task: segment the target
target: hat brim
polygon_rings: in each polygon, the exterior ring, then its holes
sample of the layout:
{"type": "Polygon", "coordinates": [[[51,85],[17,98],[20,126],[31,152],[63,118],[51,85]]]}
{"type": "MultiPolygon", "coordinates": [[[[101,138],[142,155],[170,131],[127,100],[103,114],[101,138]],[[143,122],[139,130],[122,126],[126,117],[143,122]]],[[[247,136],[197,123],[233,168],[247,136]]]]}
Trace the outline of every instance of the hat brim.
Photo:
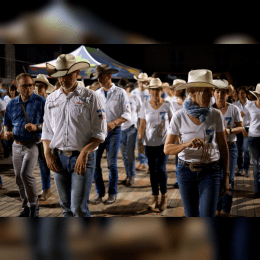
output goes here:
{"type": "Polygon", "coordinates": [[[37,78],[33,79],[34,81],[34,83],[39,82],[45,83],[46,84],[48,88],[47,87],[46,93],[48,93],[48,94],[53,92],[54,90],[54,86],[48,82],[47,82],[42,79],[37,78]]]}
{"type": "Polygon", "coordinates": [[[90,66],[91,65],[87,62],[78,62],[74,64],[68,69],[62,70],[57,70],[55,66],[51,64],[47,63],[46,64],[47,73],[49,77],[53,77],[56,78],[61,77],[74,72],[78,70],[85,70],[89,68],[90,66]]]}
{"type": "Polygon", "coordinates": [[[259,93],[255,91],[248,91],[256,97],[256,98],[260,98],[260,93],[259,93]]]}
{"type": "Polygon", "coordinates": [[[189,83],[185,83],[181,85],[174,88],[174,90],[180,90],[190,88],[206,87],[216,88],[220,88],[215,85],[209,83],[203,82],[191,82],[189,83]]]}
{"type": "Polygon", "coordinates": [[[93,77],[96,78],[97,78],[102,75],[107,73],[111,74],[115,74],[119,72],[119,70],[111,68],[106,70],[105,70],[98,74],[95,72],[93,73],[93,77]]]}
{"type": "Polygon", "coordinates": [[[171,87],[169,86],[162,85],[158,86],[160,85],[152,86],[148,85],[146,86],[142,86],[147,89],[153,89],[160,88],[167,89],[171,87]]]}

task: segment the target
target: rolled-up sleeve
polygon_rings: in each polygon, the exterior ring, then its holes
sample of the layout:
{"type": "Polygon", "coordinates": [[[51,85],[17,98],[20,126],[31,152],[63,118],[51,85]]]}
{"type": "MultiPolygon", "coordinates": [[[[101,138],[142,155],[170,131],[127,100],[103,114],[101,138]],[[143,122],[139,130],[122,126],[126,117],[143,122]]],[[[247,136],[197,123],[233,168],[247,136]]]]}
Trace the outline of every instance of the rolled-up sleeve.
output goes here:
{"type": "Polygon", "coordinates": [[[107,136],[107,124],[104,106],[103,107],[103,103],[98,96],[99,95],[94,95],[93,98],[93,104],[91,112],[91,121],[92,137],[96,138],[104,142],[107,136]]]}
{"type": "Polygon", "coordinates": [[[125,118],[127,121],[131,121],[131,110],[129,98],[126,91],[122,91],[121,100],[122,108],[122,112],[121,117],[125,118]]]}
{"type": "Polygon", "coordinates": [[[51,127],[50,121],[51,115],[50,117],[50,112],[48,98],[45,104],[44,113],[43,121],[42,136],[42,140],[49,140],[51,141],[54,135],[53,131],[51,127]]]}

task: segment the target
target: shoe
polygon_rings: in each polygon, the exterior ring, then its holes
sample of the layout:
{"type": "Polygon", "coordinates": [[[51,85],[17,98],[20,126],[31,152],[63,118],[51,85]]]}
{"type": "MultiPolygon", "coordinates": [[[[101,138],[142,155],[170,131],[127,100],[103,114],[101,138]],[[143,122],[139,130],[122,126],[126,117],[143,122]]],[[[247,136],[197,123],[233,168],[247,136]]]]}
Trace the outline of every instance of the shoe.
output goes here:
{"type": "Polygon", "coordinates": [[[23,210],[18,217],[29,217],[30,213],[30,209],[28,208],[24,208],[23,210]]]}
{"type": "Polygon", "coordinates": [[[149,166],[146,170],[146,173],[149,174],[150,172],[149,166]]]}
{"type": "Polygon", "coordinates": [[[152,200],[151,204],[148,205],[148,209],[151,210],[155,210],[155,208],[159,208],[158,197],[160,196],[156,195],[154,195],[152,196],[152,200]]]}
{"type": "Polygon", "coordinates": [[[44,201],[45,201],[51,196],[51,192],[49,188],[48,190],[43,190],[40,196],[39,200],[44,201]]]}
{"type": "Polygon", "coordinates": [[[250,177],[249,169],[247,170],[245,170],[245,177],[248,178],[250,177]]]}
{"type": "Polygon", "coordinates": [[[129,178],[131,178],[127,176],[121,183],[121,184],[125,185],[129,182],[129,178]]]}
{"type": "Polygon", "coordinates": [[[177,181],[174,185],[175,188],[178,189],[179,189],[179,185],[177,181]]]}
{"type": "Polygon", "coordinates": [[[136,167],[136,170],[143,170],[144,167],[145,169],[145,165],[143,164],[138,164],[140,165],[136,167]]]}
{"type": "Polygon", "coordinates": [[[113,196],[111,194],[105,202],[105,204],[113,204],[116,200],[117,196],[113,196]]]}
{"type": "Polygon", "coordinates": [[[133,183],[134,185],[135,177],[129,177],[128,182],[127,180],[126,186],[128,186],[128,187],[132,185],[133,183]]]}
{"type": "Polygon", "coordinates": [[[240,169],[236,172],[236,176],[241,176],[243,171],[244,170],[240,169]]]}
{"type": "Polygon", "coordinates": [[[161,201],[159,206],[159,210],[162,212],[163,211],[167,208],[167,194],[163,194],[162,196],[161,194],[161,201]]]}
{"type": "Polygon", "coordinates": [[[30,212],[29,217],[39,217],[39,207],[38,206],[34,206],[30,208],[30,212]]]}
{"type": "Polygon", "coordinates": [[[104,197],[104,195],[100,195],[98,193],[93,201],[90,201],[91,204],[96,205],[101,203],[102,201],[102,197],[104,197]]]}

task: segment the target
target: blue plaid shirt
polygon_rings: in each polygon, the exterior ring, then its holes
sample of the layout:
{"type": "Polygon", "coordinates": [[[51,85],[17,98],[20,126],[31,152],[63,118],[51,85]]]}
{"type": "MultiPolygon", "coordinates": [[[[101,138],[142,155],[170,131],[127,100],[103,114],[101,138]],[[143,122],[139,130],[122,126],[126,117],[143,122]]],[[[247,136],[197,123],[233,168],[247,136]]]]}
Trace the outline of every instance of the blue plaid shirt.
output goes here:
{"type": "MultiPolygon", "coordinates": [[[[5,126],[13,127],[13,135],[15,140],[22,142],[31,141],[35,139],[32,133],[25,129],[25,125],[27,124],[24,114],[20,105],[23,102],[20,96],[19,96],[14,99],[10,101],[7,105],[3,123],[4,127],[5,126]]],[[[28,116],[32,124],[36,124],[43,123],[44,109],[46,99],[33,93],[30,97],[24,104],[25,109],[28,116]]],[[[42,131],[36,131],[37,137],[41,138],[42,131]]]]}

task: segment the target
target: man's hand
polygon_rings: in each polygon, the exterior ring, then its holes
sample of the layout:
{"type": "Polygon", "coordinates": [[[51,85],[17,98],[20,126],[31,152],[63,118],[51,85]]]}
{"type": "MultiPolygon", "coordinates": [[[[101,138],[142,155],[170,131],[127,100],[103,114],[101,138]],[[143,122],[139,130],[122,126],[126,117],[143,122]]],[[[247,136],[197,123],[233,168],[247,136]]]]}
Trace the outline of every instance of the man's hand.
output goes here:
{"type": "Polygon", "coordinates": [[[12,132],[8,131],[9,132],[5,132],[3,139],[7,140],[7,141],[11,139],[13,136],[12,132]]]}
{"type": "Polygon", "coordinates": [[[25,129],[29,131],[30,132],[37,131],[37,126],[34,124],[29,123],[25,125],[25,129]]]}
{"type": "Polygon", "coordinates": [[[142,142],[138,142],[138,148],[140,153],[145,154],[145,150],[144,146],[142,142]]]}
{"type": "Polygon", "coordinates": [[[88,159],[88,153],[85,151],[83,149],[77,159],[75,166],[75,169],[74,169],[77,174],[80,175],[84,174],[86,171],[86,167],[88,159]]]}
{"type": "Polygon", "coordinates": [[[115,128],[116,126],[117,125],[113,122],[111,122],[107,124],[107,131],[109,132],[115,128]]]}
{"type": "Polygon", "coordinates": [[[45,153],[45,157],[48,168],[52,171],[56,173],[58,173],[60,170],[57,165],[56,162],[57,156],[51,153],[47,153],[46,155],[45,153]]]}

